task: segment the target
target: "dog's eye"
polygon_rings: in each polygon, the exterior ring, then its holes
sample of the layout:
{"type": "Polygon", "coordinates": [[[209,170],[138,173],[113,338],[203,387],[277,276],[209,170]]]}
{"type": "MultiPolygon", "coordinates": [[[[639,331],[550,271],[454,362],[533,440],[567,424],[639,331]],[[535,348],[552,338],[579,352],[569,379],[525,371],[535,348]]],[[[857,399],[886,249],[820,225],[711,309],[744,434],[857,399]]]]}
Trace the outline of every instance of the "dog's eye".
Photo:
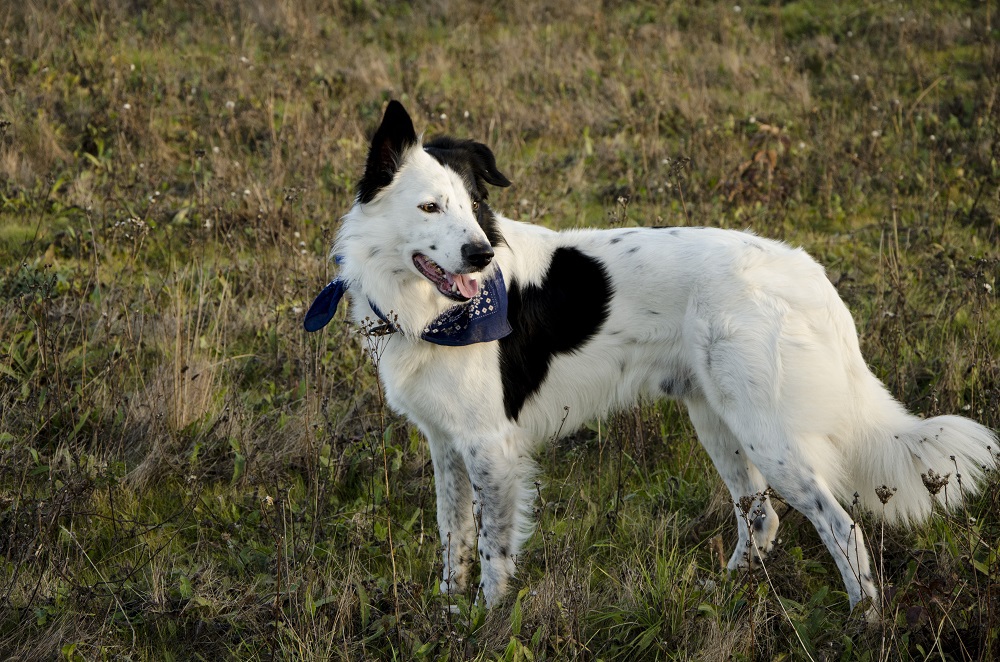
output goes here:
{"type": "Polygon", "coordinates": [[[479,201],[473,199],[472,204],[472,209],[474,213],[478,213],[479,209],[480,209],[480,205],[479,201]]]}
{"type": "Polygon", "coordinates": [[[439,213],[441,210],[438,205],[434,202],[429,202],[418,205],[418,208],[426,213],[439,213]]]}

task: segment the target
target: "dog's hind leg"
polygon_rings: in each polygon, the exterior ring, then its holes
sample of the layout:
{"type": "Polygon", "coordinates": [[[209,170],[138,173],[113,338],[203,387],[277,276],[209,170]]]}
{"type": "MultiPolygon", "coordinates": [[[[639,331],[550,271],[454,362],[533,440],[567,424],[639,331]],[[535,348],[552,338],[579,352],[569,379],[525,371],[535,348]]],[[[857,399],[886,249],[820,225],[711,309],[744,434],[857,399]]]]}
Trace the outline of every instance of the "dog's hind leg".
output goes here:
{"type": "MultiPolygon", "coordinates": [[[[836,499],[823,477],[803,459],[789,440],[782,442],[779,435],[769,435],[766,441],[746,436],[743,440],[751,460],[758,465],[771,486],[775,488],[790,505],[804,515],[814,526],[837,565],[842,576],[852,609],[866,597],[873,599],[867,615],[870,619],[878,616],[878,593],[871,574],[869,557],[861,530],[836,499]]],[[[809,440],[802,440],[800,444],[808,444],[809,440]]]]}
{"type": "MultiPolygon", "coordinates": [[[[796,438],[786,429],[780,416],[767,414],[767,409],[750,402],[749,396],[729,401],[738,405],[723,408],[722,426],[728,429],[738,445],[739,454],[745,457],[746,467],[753,467],[754,474],[761,477],[759,485],[765,483],[772,487],[795,509],[804,515],[814,526],[840,570],[852,609],[867,596],[877,604],[878,595],[872,579],[869,557],[860,529],[836,499],[823,475],[804,453],[803,449],[823,445],[824,439],[796,438]]],[[[721,473],[739,465],[731,460],[719,468],[721,473]]],[[[702,411],[699,415],[710,422],[712,417],[702,411]]],[[[877,615],[874,605],[868,617],[877,615]]]]}
{"type": "Polygon", "coordinates": [[[473,488],[479,528],[478,545],[482,576],[480,586],[486,606],[493,606],[503,596],[514,573],[516,557],[522,544],[530,535],[534,493],[531,482],[535,474],[535,466],[529,457],[514,455],[513,446],[501,437],[467,448],[466,461],[473,488]]]}
{"type": "Polygon", "coordinates": [[[767,492],[767,483],[760,472],[741,448],[739,441],[722,419],[716,415],[707,402],[699,397],[686,400],[686,405],[700,441],[708,453],[730,492],[734,505],[738,529],[738,541],[728,564],[730,570],[744,567],[767,554],[771,550],[777,533],[779,518],[773,508],[767,492]]]}
{"type": "Polygon", "coordinates": [[[434,470],[439,534],[443,548],[443,569],[441,587],[441,593],[454,593],[462,591],[468,584],[469,574],[474,558],[475,527],[472,489],[463,456],[444,434],[427,434],[434,470]]]}

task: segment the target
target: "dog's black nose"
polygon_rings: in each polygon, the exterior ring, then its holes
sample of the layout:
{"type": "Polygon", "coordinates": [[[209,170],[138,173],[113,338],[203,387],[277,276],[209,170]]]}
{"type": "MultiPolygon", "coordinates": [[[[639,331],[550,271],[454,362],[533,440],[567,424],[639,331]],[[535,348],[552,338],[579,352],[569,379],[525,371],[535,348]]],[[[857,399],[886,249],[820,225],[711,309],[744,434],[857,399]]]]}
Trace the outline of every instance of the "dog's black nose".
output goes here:
{"type": "Polygon", "coordinates": [[[491,261],[494,256],[494,252],[491,246],[485,243],[478,243],[474,244],[464,244],[461,251],[464,260],[470,265],[479,269],[486,267],[491,261]]]}

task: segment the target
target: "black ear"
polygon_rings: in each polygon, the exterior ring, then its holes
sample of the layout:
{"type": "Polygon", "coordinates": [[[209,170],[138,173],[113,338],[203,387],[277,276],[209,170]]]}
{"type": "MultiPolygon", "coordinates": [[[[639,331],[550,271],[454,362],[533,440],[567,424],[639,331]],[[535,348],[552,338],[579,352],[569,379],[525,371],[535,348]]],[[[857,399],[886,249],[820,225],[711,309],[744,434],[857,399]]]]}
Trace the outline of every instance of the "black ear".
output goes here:
{"type": "Polygon", "coordinates": [[[497,169],[495,157],[491,150],[484,144],[477,142],[472,142],[470,146],[472,165],[476,176],[484,180],[485,182],[498,187],[509,187],[511,183],[506,176],[497,169]]]}
{"type": "Polygon", "coordinates": [[[373,136],[367,158],[365,172],[357,187],[357,201],[362,204],[370,202],[382,188],[390,184],[400,164],[403,152],[417,143],[417,138],[411,118],[400,102],[393,100],[387,106],[381,124],[373,136]]]}
{"type": "Polygon", "coordinates": [[[424,150],[443,164],[464,175],[471,186],[474,178],[475,187],[481,197],[486,198],[488,193],[483,183],[504,187],[510,186],[511,182],[497,169],[495,157],[491,150],[484,144],[466,139],[460,140],[447,136],[442,136],[424,144],[424,150]]]}

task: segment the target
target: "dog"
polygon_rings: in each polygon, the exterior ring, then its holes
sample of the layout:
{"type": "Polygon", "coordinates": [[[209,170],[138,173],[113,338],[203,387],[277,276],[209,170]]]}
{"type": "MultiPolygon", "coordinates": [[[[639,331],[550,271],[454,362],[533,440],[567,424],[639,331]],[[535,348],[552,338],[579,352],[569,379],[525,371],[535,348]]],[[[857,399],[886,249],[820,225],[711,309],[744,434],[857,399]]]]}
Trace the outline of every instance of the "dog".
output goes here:
{"type": "Polygon", "coordinates": [[[418,426],[429,442],[435,479],[438,527],[443,550],[442,592],[461,592],[468,584],[478,549],[481,599],[494,606],[509,588],[519,551],[531,533],[536,466],[531,457],[542,442],[645,398],[673,398],[685,403],[696,432],[732,496],[739,536],[729,569],[760,561],[773,548],[779,521],[769,497],[772,488],[813,524],[839,568],[852,609],[865,601],[869,616],[878,616],[878,597],[862,532],[842,504],[857,503],[889,521],[905,524],[928,518],[935,502],[946,505],[946,490],[932,496],[925,484],[953,476],[950,504],[958,503],[957,490],[971,495],[994,460],[998,440],[990,429],[958,415],[921,419],[907,412],[870,371],[861,355],[853,319],[821,266],[802,250],[743,231],[681,227],[554,231],[503,217],[488,205],[488,186],[509,187],[489,147],[479,142],[442,137],[422,144],[402,104],[391,101],[373,137],[353,207],[344,216],[333,246],[340,275],[324,289],[306,314],[305,327],[314,332],[330,321],[343,294],[350,291],[350,319],[384,335],[377,365],[388,403],[418,426]]]}

